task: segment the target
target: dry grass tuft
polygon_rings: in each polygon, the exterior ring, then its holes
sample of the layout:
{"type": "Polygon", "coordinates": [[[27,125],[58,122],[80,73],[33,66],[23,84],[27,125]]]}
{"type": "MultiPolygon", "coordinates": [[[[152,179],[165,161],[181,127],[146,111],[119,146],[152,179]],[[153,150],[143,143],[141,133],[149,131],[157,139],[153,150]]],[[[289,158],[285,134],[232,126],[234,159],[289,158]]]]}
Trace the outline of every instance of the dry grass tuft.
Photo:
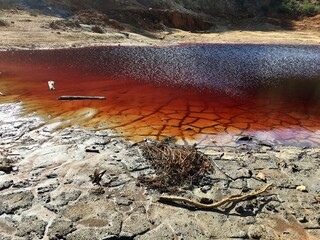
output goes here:
{"type": "Polygon", "coordinates": [[[205,175],[205,174],[214,171],[209,157],[199,151],[193,146],[190,147],[178,146],[171,142],[164,141],[160,142],[144,142],[139,145],[145,158],[150,161],[152,166],[156,172],[156,177],[142,177],[139,179],[142,184],[146,185],[150,188],[156,189],[163,192],[173,192],[177,191],[179,187],[186,186],[197,186],[205,175]]]}

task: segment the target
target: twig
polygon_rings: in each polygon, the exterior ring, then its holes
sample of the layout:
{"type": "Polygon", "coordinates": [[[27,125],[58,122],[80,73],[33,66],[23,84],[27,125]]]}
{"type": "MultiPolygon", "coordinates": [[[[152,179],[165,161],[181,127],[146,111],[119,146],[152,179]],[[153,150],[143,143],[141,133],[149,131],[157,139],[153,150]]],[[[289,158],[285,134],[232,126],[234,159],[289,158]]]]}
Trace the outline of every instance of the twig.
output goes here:
{"type": "Polygon", "coordinates": [[[5,94],[1,92],[0,91],[0,96],[6,96],[6,94],[5,94]]]}
{"type": "Polygon", "coordinates": [[[102,96],[61,96],[57,99],[60,100],[105,100],[106,98],[102,96]]]}
{"type": "Polygon", "coordinates": [[[191,205],[195,207],[207,209],[212,208],[216,208],[228,203],[233,202],[243,201],[249,198],[254,197],[263,193],[271,186],[272,186],[272,182],[259,190],[255,192],[244,195],[232,195],[220,201],[209,204],[206,204],[193,201],[193,200],[181,197],[169,196],[160,196],[159,202],[160,201],[178,202],[182,202],[191,205]]]}

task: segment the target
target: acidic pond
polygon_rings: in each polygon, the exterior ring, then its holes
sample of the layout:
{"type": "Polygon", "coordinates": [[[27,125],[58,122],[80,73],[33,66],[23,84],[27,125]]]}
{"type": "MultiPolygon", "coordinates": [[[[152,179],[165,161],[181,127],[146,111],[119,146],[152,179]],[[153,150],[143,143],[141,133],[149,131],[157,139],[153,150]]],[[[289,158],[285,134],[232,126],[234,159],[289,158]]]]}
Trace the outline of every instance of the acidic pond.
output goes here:
{"type": "Polygon", "coordinates": [[[259,141],[268,141],[276,144],[293,145],[320,145],[320,46],[236,45],[183,45],[166,47],[97,47],[74,49],[0,51],[0,91],[8,95],[0,97],[0,103],[21,100],[26,112],[36,112],[53,124],[60,123],[60,127],[76,125],[98,129],[113,129],[118,135],[134,141],[139,141],[145,138],[162,139],[169,136],[176,136],[180,142],[224,145],[234,143],[240,135],[248,135],[259,141]],[[62,101],[56,99],[63,95],[106,96],[106,101],[88,100],[62,101]],[[48,80],[54,80],[56,91],[50,91],[48,87],[48,80]]]}

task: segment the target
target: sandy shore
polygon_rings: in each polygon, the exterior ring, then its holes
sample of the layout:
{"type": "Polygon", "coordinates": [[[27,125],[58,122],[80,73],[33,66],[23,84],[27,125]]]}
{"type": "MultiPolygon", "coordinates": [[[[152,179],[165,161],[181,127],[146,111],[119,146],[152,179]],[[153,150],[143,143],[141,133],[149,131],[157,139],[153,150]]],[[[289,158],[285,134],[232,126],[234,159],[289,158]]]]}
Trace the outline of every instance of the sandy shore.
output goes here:
{"type": "MultiPolygon", "coordinates": [[[[189,208],[184,205],[165,204],[157,201],[161,193],[139,184],[138,177],[143,176],[152,176],[156,171],[143,156],[139,147],[118,137],[111,131],[96,131],[75,126],[56,131],[56,126],[33,114],[25,115],[22,103],[3,103],[0,95],[0,165],[13,166],[10,171],[0,171],[0,239],[16,240],[31,239],[169,239],[286,239],[295,240],[320,238],[320,177],[320,147],[306,148],[266,145],[254,142],[233,147],[214,147],[198,149],[209,156],[216,171],[207,174],[200,185],[182,189],[177,195],[186,197],[197,201],[204,198],[217,201],[234,194],[246,194],[257,190],[269,183],[274,184],[267,192],[255,198],[214,209],[205,210],[189,208]],[[93,175],[105,171],[97,183],[92,177],[93,175]]],[[[58,48],[103,45],[161,45],[195,43],[307,44],[320,45],[320,33],[311,31],[301,32],[292,32],[280,31],[275,32],[239,31],[204,34],[195,34],[174,30],[157,33],[148,36],[110,28],[103,34],[80,30],[71,30],[63,31],[50,29],[49,25],[56,17],[37,15],[15,10],[0,10],[0,16],[9,24],[0,28],[0,49],[9,49],[58,48]]]]}

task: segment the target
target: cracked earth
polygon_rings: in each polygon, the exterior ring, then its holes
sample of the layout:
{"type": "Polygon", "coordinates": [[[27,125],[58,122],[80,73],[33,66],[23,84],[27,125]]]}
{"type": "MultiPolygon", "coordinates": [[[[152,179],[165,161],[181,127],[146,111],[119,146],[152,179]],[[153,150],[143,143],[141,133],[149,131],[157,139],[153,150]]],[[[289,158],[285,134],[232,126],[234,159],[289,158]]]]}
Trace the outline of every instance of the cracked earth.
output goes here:
{"type": "Polygon", "coordinates": [[[1,122],[1,162],[16,166],[11,173],[1,173],[0,196],[0,239],[146,239],[306,239],[316,239],[320,238],[319,199],[320,190],[319,181],[320,149],[262,145],[258,141],[236,146],[213,146],[198,149],[209,155],[211,160],[220,167],[212,174],[207,176],[200,186],[190,190],[182,191],[179,195],[193,199],[208,198],[217,201],[229,195],[258,190],[267,183],[273,183],[272,189],[254,199],[207,211],[189,208],[183,205],[169,205],[158,202],[159,193],[136,183],[139,176],[154,174],[154,169],[142,156],[139,147],[118,137],[112,130],[87,130],[76,127],[69,127],[62,130],[52,130],[51,125],[34,114],[20,115],[23,108],[20,103],[0,104],[1,122]],[[99,185],[93,185],[90,176],[96,171],[106,170],[99,185]],[[256,177],[263,172],[266,180],[256,177]],[[86,151],[95,148],[98,152],[86,151]],[[297,188],[305,185],[305,189],[297,188]],[[228,178],[224,173],[233,178],[228,178]]]}

